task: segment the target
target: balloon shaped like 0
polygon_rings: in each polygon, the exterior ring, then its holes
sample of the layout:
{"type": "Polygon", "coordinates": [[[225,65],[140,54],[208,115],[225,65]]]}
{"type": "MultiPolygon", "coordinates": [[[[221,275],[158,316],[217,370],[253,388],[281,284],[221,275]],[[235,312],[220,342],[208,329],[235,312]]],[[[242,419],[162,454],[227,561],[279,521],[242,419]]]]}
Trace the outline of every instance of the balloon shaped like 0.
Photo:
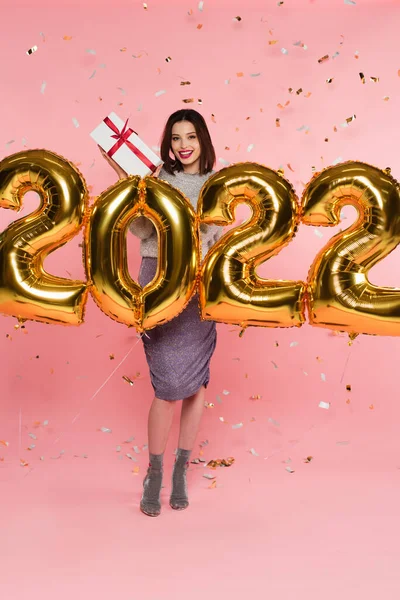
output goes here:
{"type": "Polygon", "coordinates": [[[120,181],[101,194],[92,211],[90,225],[86,231],[86,268],[92,284],[91,291],[94,299],[103,312],[116,321],[131,326],[142,332],[169,321],[183,310],[194,293],[199,260],[198,249],[197,219],[192,207],[180,191],[163,181],[150,177],[141,180],[139,176],[133,176],[120,181]],[[128,270],[126,236],[129,223],[140,215],[150,219],[158,232],[158,267],[155,279],[143,288],[131,278],[128,270]]]}

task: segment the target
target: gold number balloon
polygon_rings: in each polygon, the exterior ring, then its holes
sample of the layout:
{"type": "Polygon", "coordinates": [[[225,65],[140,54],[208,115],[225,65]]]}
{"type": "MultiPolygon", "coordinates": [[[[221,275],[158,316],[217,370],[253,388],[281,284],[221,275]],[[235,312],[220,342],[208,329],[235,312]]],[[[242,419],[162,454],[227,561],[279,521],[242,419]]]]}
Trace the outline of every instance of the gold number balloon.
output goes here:
{"type": "Polygon", "coordinates": [[[358,211],[358,218],[352,226],[332,238],[315,259],[309,273],[309,308],[311,324],[352,333],[360,333],[384,335],[400,335],[400,289],[374,286],[368,280],[368,271],[397,247],[400,240],[400,190],[397,181],[387,172],[361,162],[348,162],[329,168],[314,176],[303,193],[303,222],[310,225],[333,226],[340,222],[340,209],[347,204],[353,205],[358,211]]]}
{"type": "Polygon", "coordinates": [[[84,179],[77,169],[65,159],[47,150],[28,150],[8,157],[0,162],[0,207],[21,210],[24,193],[33,190],[39,194],[41,201],[39,208],[29,215],[14,222],[0,234],[0,313],[17,317],[49,323],[58,323],[66,325],[79,325],[83,320],[83,315],[87,294],[87,286],[85,282],[57,277],[46,272],[43,267],[44,260],[49,254],[66,243],[78,233],[84,222],[87,199],[87,191],[84,179]]]}
{"type": "Polygon", "coordinates": [[[179,191],[163,181],[150,177],[141,180],[137,175],[120,181],[101,194],[93,209],[86,239],[87,256],[86,261],[88,273],[93,284],[91,292],[98,306],[114,320],[135,327],[140,331],[150,329],[171,319],[182,311],[189,301],[195,289],[198,264],[197,218],[188,201],[179,191]],[[159,245],[158,268],[155,279],[142,289],[131,277],[128,271],[126,244],[126,235],[130,220],[140,216],[148,217],[157,228],[159,245]]]}
{"type": "Polygon", "coordinates": [[[204,261],[200,286],[200,300],[203,318],[232,324],[274,327],[300,326],[304,321],[304,306],[305,284],[300,281],[274,281],[260,278],[256,272],[257,266],[278,253],[294,236],[299,218],[295,192],[289,182],[273,170],[254,163],[240,163],[223,169],[210,178],[203,187],[199,199],[199,215],[202,222],[223,225],[233,224],[235,208],[242,201],[250,206],[253,214],[244,224],[227,232],[209,252],[204,261]]]}

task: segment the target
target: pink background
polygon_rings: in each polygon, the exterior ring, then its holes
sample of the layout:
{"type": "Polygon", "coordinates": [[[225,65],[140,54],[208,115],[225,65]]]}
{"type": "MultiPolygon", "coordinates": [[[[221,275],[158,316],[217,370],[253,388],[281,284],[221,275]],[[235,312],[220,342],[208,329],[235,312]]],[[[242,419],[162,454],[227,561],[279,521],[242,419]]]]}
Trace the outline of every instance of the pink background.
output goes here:
{"type": "MultiPolygon", "coordinates": [[[[170,470],[177,441],[178,410],[166,455],[166,473],[162,516],[152,520],[138,512],[142,481],[147,465],[147,414],[153,394],[142,348],[133,331],[107,318],[89,298],[84,325],[76,329],[28,322],[17,331],[14,318],[0,316],[0,332],[3,382],[0,404],[0,449],[1,513],[0,596],[11,600],[86,597],[144,600],[217,598],[221,596],[284,599],[399,598],[399,459],[397,366],[400,339],[360,336],[349,347],[348,337],[305,325],[300,329],[248,329],[242,339],[235,328],[221,324],[207,401],[215,406],[206,409],[199,438],[205,460],[235,456],[234,466],[214,471],[193,464],[189,473],[190,508],[182,514],[169,510],[170,470]],[[216,487],[210,489],[206,473],[216,475],[216,487]],[[331,403],[329,411],[318,407],[321,401],[331,403]],[[135,380],[131,387],[122,376],[135,380]]],[[[2,8],[0,149],[3,157],[26,148],[47,148],[79,164],[94,197],[116,180],[88,134],[111,110],[127,119],[149,145],[157,148],[165,118],[191,96],[209,124],[221,168],[226,162],[255,161],[284,171],[300,195],[312,172],[340,160],[362,160],[382,168],[390,166],[395,177],[400,178],[398,112],[400,89],[398,50],[400,2],[358,0],[355,6],[339,0],[287,0],[279,7],[276,0],[227,1],[205,0],[201,11],[198,2],[149,0],[147,12],[137,0],[32,2],[17,0],[2,8]],[[357,118],[347,127],[340,126],[354,113],[357,118]],[[25,51],[37,44],[38,51],[29,57],[25,51]],[[327,53],[329,61],[317,63],[327,53]]],[[[301,227],[294,241],[259,271],[270,278],[304,279],[315,256],[336,230],[301,227]]],[[[82,279],[81,235],[51,256],[46,266],[55,274],[82,279]]],[[[398,271],[400,253],[396,250],[370,274],[375,284],[400,286],[398,271]]],[[[131,236],[127,245],[133,275],[139,267],[138,242],[131,236]]],[[[33,193],[26,197],[23,215],[31,212],[38,201],[33,193]]],[[[0,223],[2,230],[17,216],[2,209],[0,223]]],[[[350,224],[355,212],[347,208],[342,226],[350,224]]]]}

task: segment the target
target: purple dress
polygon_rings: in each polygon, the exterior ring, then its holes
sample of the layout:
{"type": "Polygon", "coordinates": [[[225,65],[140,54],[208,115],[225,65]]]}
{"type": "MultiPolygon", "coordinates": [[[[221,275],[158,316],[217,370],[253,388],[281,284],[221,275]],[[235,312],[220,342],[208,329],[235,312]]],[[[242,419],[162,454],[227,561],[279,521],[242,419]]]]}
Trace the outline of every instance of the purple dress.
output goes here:
{"type": "MultiPolygon", "coordinates": [[[[202,386],[207,387],[210,376],[210,361],[216,346],[216,326],[214,321],[201,321],[198,300],[198,294],[196,294],[181,313],[170,321],[145,332],[142,338],[155,396],[160,399],[172,401],[186,398],[196,393],[202,386]]],[[[157,267],[157,258],[143,257],[139,275],[139,282],[142,287],[150,282],[155,276],[157,267]]]]}

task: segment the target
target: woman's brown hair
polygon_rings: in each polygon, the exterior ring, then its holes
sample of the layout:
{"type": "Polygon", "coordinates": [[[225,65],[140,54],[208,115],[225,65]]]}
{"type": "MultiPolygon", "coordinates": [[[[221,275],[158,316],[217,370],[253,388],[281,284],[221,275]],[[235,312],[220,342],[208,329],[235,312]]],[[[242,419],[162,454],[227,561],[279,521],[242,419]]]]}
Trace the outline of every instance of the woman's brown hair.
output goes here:
{"type": "Polygon", "coordinates": [[[165,126],[162,138],[160,149],[161,158],[163,161],[163,167],[168,173],[172,174],[176,171],[183,171],[183,165],[175,156],[172,160],[170,156],[172,133],[172,129],[174,124],[181,121],[188,121],[193,124],[199,141],[201,151],[200,160],[200,174],[205,174],[210,172],[213,168],[216,158],[215,151],[207,125],[202,115],[193,109],[180,109],[170,115],[165,126]]]}

